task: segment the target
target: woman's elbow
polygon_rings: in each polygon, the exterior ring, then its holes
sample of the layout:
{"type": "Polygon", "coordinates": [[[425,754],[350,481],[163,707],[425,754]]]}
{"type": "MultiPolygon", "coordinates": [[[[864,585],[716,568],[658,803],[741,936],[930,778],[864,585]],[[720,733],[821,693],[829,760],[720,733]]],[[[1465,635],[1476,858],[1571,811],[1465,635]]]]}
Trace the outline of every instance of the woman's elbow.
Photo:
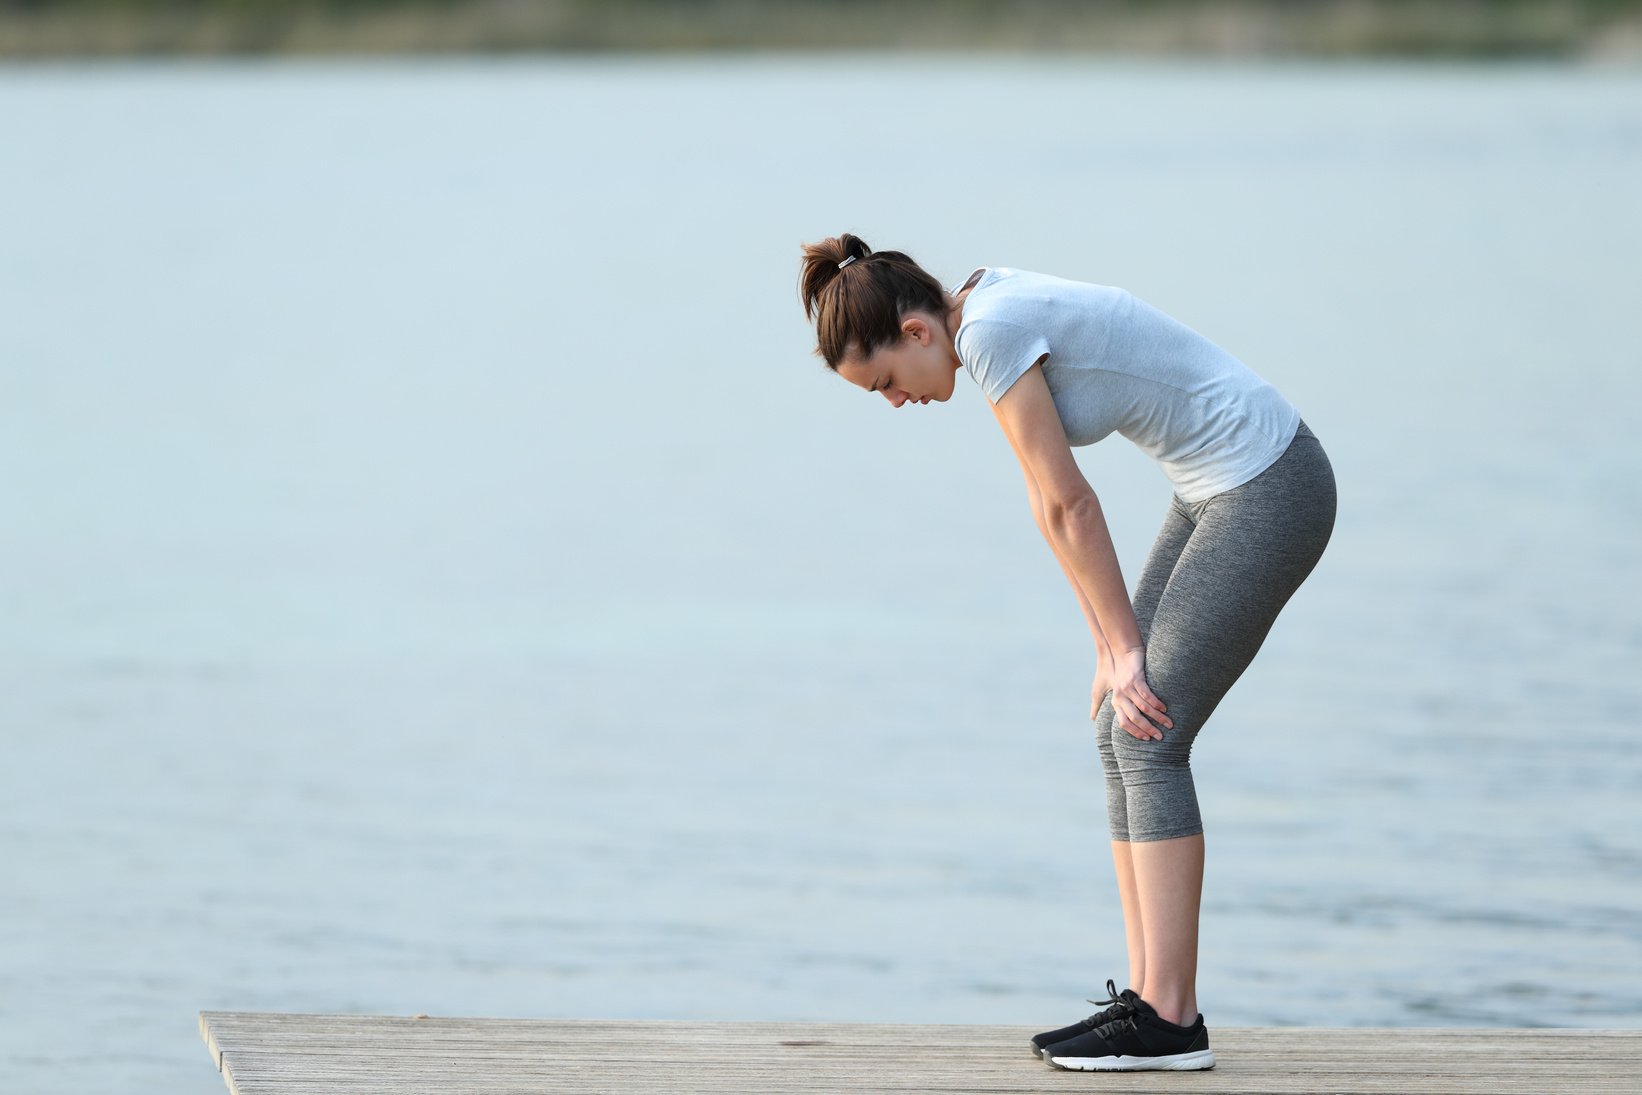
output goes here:
{"type": "Polygon", "coordinates": [[[1044,500],[1044,514],[1047,525],[1057,535],[1078,534],[1091,520],[1104,521],[1098,498],[1091,489],[1063,497],[1044,500]]]}

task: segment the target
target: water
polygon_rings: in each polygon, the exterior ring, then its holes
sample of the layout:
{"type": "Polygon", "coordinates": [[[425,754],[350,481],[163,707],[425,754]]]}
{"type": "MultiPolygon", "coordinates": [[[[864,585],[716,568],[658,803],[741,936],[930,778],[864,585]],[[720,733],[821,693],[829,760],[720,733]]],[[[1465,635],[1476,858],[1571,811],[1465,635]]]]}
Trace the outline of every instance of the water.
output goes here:
{"type": "MultiPolygon", "coordinates": [[[[1060,1025],[1125,961],[1086,697],[1093,657],[1073,599],[1030,519],[1012,455],[971,383],[948,405],[893,411],[821,369],[795,296],[798,242],[845,230],[912,253],[946,281],[992,263],[1123,285],[1215,338],[1284,390],[1330,449],[1342,495],[1334,544],[1196,747],[1209,835],[1200,999],[1211,1024],[1642,1026],[1639,487],[1642,73],[1608,68],[1141,64],[1099,59],[843,57],[21,66],[0,70],[0,575],[0,1056],[8,1090],[220,1092],[194,1024],[199,1009],[597,1017],[831,1019],[1060,1025]]],[[[1116,437],[1079,453],[1133,577],[1165,511],[1167,481],[1116,437]]]]}

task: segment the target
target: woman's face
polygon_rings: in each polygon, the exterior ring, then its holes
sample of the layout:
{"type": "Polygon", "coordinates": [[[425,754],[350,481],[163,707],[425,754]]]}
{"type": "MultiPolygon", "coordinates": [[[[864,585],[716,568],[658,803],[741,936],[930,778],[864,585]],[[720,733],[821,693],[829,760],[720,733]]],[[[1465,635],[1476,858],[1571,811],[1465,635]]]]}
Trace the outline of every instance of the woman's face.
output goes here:
{"type": "Polygon", "coordinates": [[[944,402],[950,398],[955,385],[955,374],[960,365],[944,325],[937,325],[932,318],[914,312],[903,319],[901,341],[882,348],[868,358],[851,356],[839,364],[837,372],[847,380],[866,391],[876,391],[898,408],[908,403],[944,402]]]}

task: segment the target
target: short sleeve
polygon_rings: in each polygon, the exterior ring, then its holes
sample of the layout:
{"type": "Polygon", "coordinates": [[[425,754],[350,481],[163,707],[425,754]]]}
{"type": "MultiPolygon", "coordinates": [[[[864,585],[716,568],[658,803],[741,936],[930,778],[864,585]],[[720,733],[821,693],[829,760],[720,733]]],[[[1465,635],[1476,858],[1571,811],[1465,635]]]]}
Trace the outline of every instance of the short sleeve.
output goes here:
{"type": "Polygon", "coordinates": [[[1008,321],[993,319],[977,319],[961,325],[954,347],[961,363],[994,405],[1018,378],[1041,358],[1050,353],[1050,346],[1042,333],[1008,321]]]}

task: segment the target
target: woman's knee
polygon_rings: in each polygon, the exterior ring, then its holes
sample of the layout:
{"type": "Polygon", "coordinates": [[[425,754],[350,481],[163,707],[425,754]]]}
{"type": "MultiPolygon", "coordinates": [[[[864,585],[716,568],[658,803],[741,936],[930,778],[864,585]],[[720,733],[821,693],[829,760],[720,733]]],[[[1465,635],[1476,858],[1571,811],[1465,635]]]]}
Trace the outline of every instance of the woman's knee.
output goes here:
{"type": "Polygon", "coordinates": [[[1096,743],[1103,767],[1108,774],[1118,774],[1120,770],[1115,755],[1113,745],[1114,728],[1111,701],[1108,695],[1098,712],[1095,722],[1096,743]]]}
{"type": "Polygon", "coordinates": [[[1112,759],[1125,775],[1153,770],[1189,770],[1191,749],[1196,730],[1185,719],[1175,718],[1173,728],[1162,728],[1163,739],[1139,739],[1120,729],[1114,729],[1110,736],[1112,759]]]}

